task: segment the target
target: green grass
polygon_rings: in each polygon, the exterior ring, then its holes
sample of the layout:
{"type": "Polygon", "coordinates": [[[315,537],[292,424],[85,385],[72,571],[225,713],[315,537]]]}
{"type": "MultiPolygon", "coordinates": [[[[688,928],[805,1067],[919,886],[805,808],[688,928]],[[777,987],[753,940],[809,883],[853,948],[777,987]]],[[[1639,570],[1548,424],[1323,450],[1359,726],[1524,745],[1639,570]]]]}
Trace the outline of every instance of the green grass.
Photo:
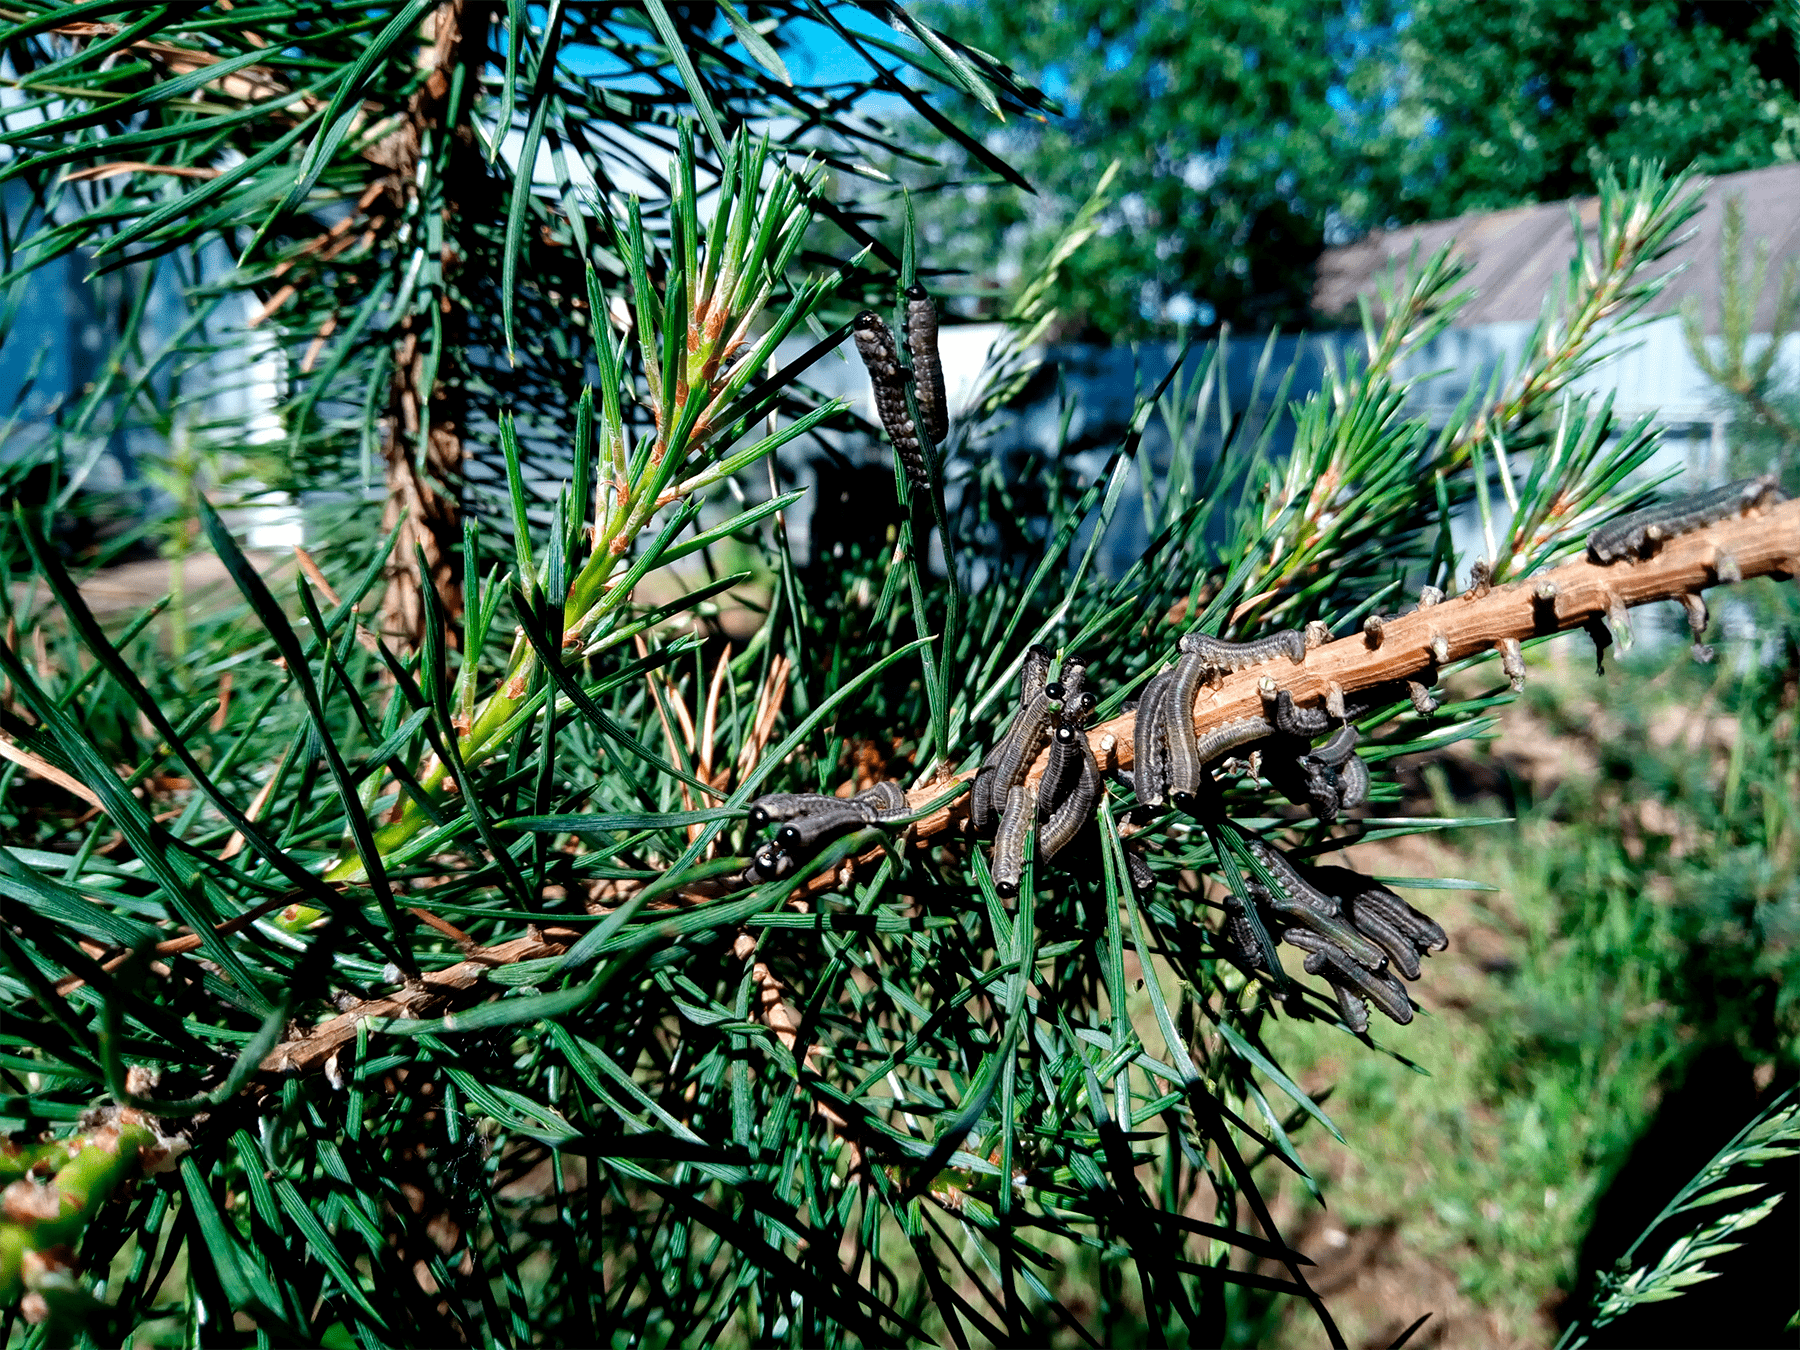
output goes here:
{"type": "MultiPolygon", "coordinates": [[[[1428,962],[1423,997],[1434,1015],[1386,1041],[1403,1049],[1427,1074],[1364,1054],[1331,1027],[1282,1019],[1267,1028],[1268,1045],[1314,1089],[1335,1083],[1329,1107],[1349,1138],[1348,1149],[1316,1133],[1305,1144],[1323,1179],[1328,1218],[1290,1181],[1285,1197],[1313,1222],[1351,1233],[1394,1225],[1393,1249],[1452,1276],[1465,1314],[1485,1313],[1485,1325],[1463,1324],[1446,1344],[1539,1344],[1554,1340],[1553,1309],[1590,1274],[1583,1262],[1617,1256],[1588,1242],[1608,1191],[1689,1071],[1719,1073],[1765,1099],[1797,1072],[1796,990],[1800,988],[1800,737],[1796,737],[1792,668],[1735,669],[1744,651],[1724,649],[1716,667],[1694,667],[1672,646],[1595,679],[1581,649],[1534,663],[1533,683],[1485,751],[1425,768],[1421,778],[1442,815],[1504,812],[1505,801],[1453,795],[1452,782],[1506,785],[1521,805],[1515,826],[1444,836],[1387,866],[1365,851],[1364,870],[1477,876],[1495,892],[1412,892],[1452,933],[1452,952],[1428,962]],[[1554,736],[1565,768],[1541,759],[1526,778],[1529,756],[1554,736]]],[[[1398,1308],[1375,1320],[1341,1294],[1332,1303],[1351,1341],[1388,1325],[1398,1308]]],[[[1713,1146],[1695,1139],[1698,1156],[1662,1176],[1670,1196],[1713,1146]]],[[[1745,1122],[1721,1099],[1717,1125],[1727,1134],[1745,1122]]],[[[1286,1344],[1308,1344],[1305,1320],[1287,1319],[1286,1344]]]]}

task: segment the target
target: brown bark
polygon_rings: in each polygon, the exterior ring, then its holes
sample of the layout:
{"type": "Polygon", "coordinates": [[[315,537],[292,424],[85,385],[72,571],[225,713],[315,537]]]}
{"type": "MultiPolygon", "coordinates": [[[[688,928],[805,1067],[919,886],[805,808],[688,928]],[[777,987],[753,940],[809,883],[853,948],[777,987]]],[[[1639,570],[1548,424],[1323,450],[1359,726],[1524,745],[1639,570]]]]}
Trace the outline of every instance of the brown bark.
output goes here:
{"type": "Polygon", "coordinates": [[[277,1045],[262,1062],[264,1072],[301,1072],[322,1069],[339,1050],[355,1042],[357,1026],[367,1020],[376,1025],[393,1018],[418,1019],[432,1017],[485,994],[484,977],[489,970],[524,961],[542,959],[563,953],[577,935],[567,929],[551,929],[489,947],[471,949],[463,961],[425,976],[389,997],[358,1002],[300,1035],[277,1045]]]}
{"type": "MultiPolygon", "coordinates": [[[[1227,675],[1215,689],[1201,688],[1193,718],[1200,737],[1234,720],[1264,714],[1259,682],[1270,677],[1302,706],[1324,703],[1334,684],[1345,694],[1412,678],[1429,682],[1437,667],[1499,648],[1498,643],[1582,628],[1616,610],[1682,597],[1735,580],[1765,575],[1791,579],[1800,574],[1800,499],[1751,515],[1729,519],[1672,540],[1650,559],[1602,566],[1582,560],[1481,592],[1471,591],[1386,622],[1378,646],[1361,632],[1316,647],[1297,665],[1283,658],[1227,675]],[[1550,599],[1537,598],[1547,587],[1550,599]]],[[[1102,770],[1132,765],[1134,716],[1127,713],[1089,730],[1089,738],[1102,770]]],[[[967,796],[911,827],[916,839],[932,836],[967,820],[967,796]]],[[[917,807],[944,793],[949,782],[939,782],[908,794],[917,807]]],[[[1029,771],[1028,782],[1035,786],[1048,762],[1045,752],[1029,771]]]]}
{"type": "MultiPolygon", "coordinates": [[[[431,388],[423,388],[432,323],[429,313],[415,312],[400,320],[383,442],[387,494],[383,530],[403,527],[389,562],[380,629],[391,639],[416,647],[424,635],[423,587],[429,579],[449,617],[461,617],[460,571],[455,556],[462,529],[461,493],[467,401],[458,367],[468,342],[465,309],[445,298],[442,303],[440,355],[431,388]],[[423,459],[418,458],[421,419],[427,421],[423,459]]],[[[491,5],[462,0],[445,0],[434,12],[429,30],[432,46],[424,61],[434,72],[410,101],[402,134],[384,139],[392,173],[387,177],[398,207],[404,194],[414,193],[419,159],[428,132],[452,137],[444,178],[447,240],[457,238],[457,224],[486,174],[467,115],[477,91],[479,72],[486,61],[491,5]],[[458,64],[466,68],[459,107],[451,107],[452,73],[458,64]]],[[[467,250],[447,241],[442,258],[446,274],[467,258],[467,250]]]]}

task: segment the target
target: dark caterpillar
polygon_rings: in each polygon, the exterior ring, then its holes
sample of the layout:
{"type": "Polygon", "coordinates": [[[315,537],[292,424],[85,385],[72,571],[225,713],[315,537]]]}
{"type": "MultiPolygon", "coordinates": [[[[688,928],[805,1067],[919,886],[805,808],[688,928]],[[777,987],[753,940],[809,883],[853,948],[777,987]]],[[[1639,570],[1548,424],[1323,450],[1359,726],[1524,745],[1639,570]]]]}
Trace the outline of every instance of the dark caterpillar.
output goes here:
{"type": "Polygon", "coordinates": [[[1136,708],[1133,733],[1135,766],[1133,780],[1139,800],[1148,807],[1161,806],[1167,799],[1169,781],[1166,742],[1166,721],[1162,713],[1166,693],[1176,674],[1172,669],[1154,676],[1144,688],[1136,708]]]}
{"type": "MultiPolygon", "coordinates": [[[[1081,730],[1095,702],[1094,695],[1087,693],[1073,706],[1066,706],[1053,716],[1053,729],[1049,755],[1038,789],[1040,823],[1048,820],[1058,804],[1077,788],[1082,775],[1082,754],[1076,741],[1086,742],[1081,730]]],[[[1091,747],[1084,756],[1091,762],[1091,747]]]]}
{"type": "Polygon", "coordinates": [[[819,794],[807,793],[771,793],[758,798],[750,803],[748,817],[749,828],[759,831],[770,824],[792,820],[815,808],[819,803],[828,799],[819,794]]]}
{"type": "Polygon", "coordinates": [[[1664,541],[1762,506],[1775,504],[1786,500],[1773,474],[1765,474],[1632,512],[1593,531],[1588,540],[1588,558],[1594,563],[1608,565],[1624,559],[1643,559],[1653,555],[1664,541]]]}
{"type": "Polygon", "coordinates": [[[928,457],[906,407],[905,392],[909,372],[901,364],[893,335],[886,322],[874,311],[863,311],[853,320],[853,333],[857,348],[871,376],[878,415],[910,482],[919,487],[928,486],[930,480],[928,457]]]}
{"type": "MultiPolygon", "coordinates": [[[[1046,859],[1053,858],[1077,836],[1093,814],[1100,792],[1100,774],[1085,732],[1077,722],[1066,722],[1057,728],[1051,750],[1050,767],[1057,769],[1059,787],[1066,785],[1066,794],[1050,810],[1039,832],[1039,854],[1046,859]]],[[[1042,784],[1051,783],[1048,770],[1042,784]]]]}
{"type": "Polygon", "coordinates": [[[923,286],[916,283],[906,289],[906,343],[913,365],[916,402],[933,445],[941,445],[948,437],[948,413],[945,383],[938,348],[938,319],[933,301],[923,286]]]}
{"type": "Polygon", "coordinates": [[[1324,975],[1336,994],[1347,1026],[1358,1035],[1368,1028],[1367,999],[1398,1024],[1405,1025],[1413,1019],[1414,1010],[1404,986],[1384,971],[1364,967],[1333,943],[1306,929],[1290,928],[1283,931],[1282,940],[1309,953],[1302,964],[1308,974],[1324,975]]]}
{"type": "Polygon", "coordinates": [[[784,850],[796,853],[811,853],[832,837],[871,823],[870,813],[848,800],[827,798],[816,808],[784,824],[777,834],[777,841],[784,850]]]}
{"type": "Polygon", "coordinates": [[[1449,944],[1447,934],[1430,916],[1418,911],[1392,890],[1350,869],[1332,866],[1317,866],[1309,869],[1310,878],[1321,890],[1339,897],[1360,928],[1371,918],[1377,919],[1399,934],[1419,953],[1445,950],[1449,944]]]}
{"type": "Polygon", "coordinates": [[[993,849],[993,875],[996,892],[1003,898],[1010,899],[1018,894],[1023,868],[1025,838],[1035,809],[1035,799],[1028,788],[1016,784],[1009,790],[993,849]]]}
{"type": "Polygon", "coordinates": [[[1202,634],[1192,634],[1184,639],[1184,650],[1191,651],[1200,658],[1203,670],[1213,678],[1274,660],[1284,656],[1297,665],[1304,661],[1307,649],[1305,631],[1296,629],[1282,631],[1244,643],[1228,642],[1202,634]]]}
{"type": "Polygon", "coordinates": [[[1261,840],[1252,840],[1249,845],[1253,853],[1279,882],[1279,894],[1257,880],[1246,878],[1246,886],[1253,896],[1274,912],[1330,941],[1355,961],[1375,971],[1386,965],[1385,953],[1343,918],[1339,901],[1317,889],[1274,847],[1261,840]]]}
{"type": "Polygon", "coordinates": [[[810,853],[832,836],[860,826],[882,823],[905,815],[910,808],[904,788],[896,781],[883,781],[848,799],[818,794],[781,793],[767,794],[751,803],[748,819],[753,830],[771,823],[782,822],[776,841],[784,852],[810,853]]]}
{"type": "Polygon", "coordinates": [[[1211,668],[1201,635],[1189,634],[1182,638],[1180,644],[1181,655],[1165,693],[1159,715],[1163,723],[1168,759],[1167,777],[1169,795],[1183,810],[1191,810],[1200,789],[1206,760],[1214,756],[1202,756],[1193,722],[1193,709],[1201,681],[1211,668]]]}
{"type": "Polygon", "coordinates": [[[977,771],[971,796],[970,818],[977,837],[987,837],[993,833],[1010,787],[1022,782],[1025,770],[1039,751],[1051,717],[1051,699],[1046,687],[1046,679],[1054,654],[1040,645],[1033,645],[1026,653],[1020,673],[1020,706],[1001,741],[992,749],[977,771]]]}

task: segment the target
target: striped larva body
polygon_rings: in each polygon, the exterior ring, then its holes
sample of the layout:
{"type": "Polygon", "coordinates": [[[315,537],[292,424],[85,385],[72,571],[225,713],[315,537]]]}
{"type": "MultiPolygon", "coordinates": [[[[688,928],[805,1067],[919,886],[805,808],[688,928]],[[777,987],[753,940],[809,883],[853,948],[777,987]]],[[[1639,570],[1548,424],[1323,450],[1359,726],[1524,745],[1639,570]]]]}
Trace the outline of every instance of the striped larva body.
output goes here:
{"type": "Polygon", "coordinates": [[[1343,726],[1330,740],[1308,752],[1308,756],[1320,763],[1332,767],[1339,767],[1352,757],[1359,738],[1356,728],[1351,726],[1343,726]]]}
{"type": "Polygon", "coordinates": [[[831,837],[870,823],[870,814],[853,802],[841,799],[823,799],[829,803],[794,819],[783,825],[777,834],[777,841],[783,849],[795,853],[807,853],[815,850],[831,837]]]}
{"type": "Polygon", "coordinates": [[[1010,899],[1018,894],[1023,868],[1025,838],[1035,811],[1035,798],[1023,784],[1013,786],[1008,793],[993,848],[992,871],[996,891],[1001,897],[1010,899]]]}
{"type": "Polygon", "coordinates": [[[1208,764],[1242,747],[1274,735],[1275,728],[1264,718],[1252,716],[1231,721],[1215,728],[1196,740],[1196,751],[1201,764],[1208,764]]]}
{"type": "Polygon", "coordinates": [[[796,818],[815,808],[821,802],[829,799],[815,793],[770,793],[755,799],[749,806],[748,823],[752,830],[760,830],[770,824],[785,822],[796,818]]]}
{"type": "Polygon", "coordinates": [[[1091,707],[1091,696],[1085,692],[1085,662],[1074,656],[1064,658],[1057,680],[1045,684],[1044,692],[1051,701],[1072,709],[1078,709],[1086,700],[1091,707]]]}
{"type": "Polygon", "coordinates": [[[1274,699],[1274,728],[1283,735],[1309,740],[1330,730],[1332,722],[1330,715],[1322,708],[1301,708],[1296,705],[1289,690],[1278,690],[1274,699]]]}
{"type": "Polygon", "coordinates": [[[1338,915],[1341,907],[1337,898],[1320,891],[1304,878],[1279,850],[1264,841],[1254,839],[1249,842],[1250,851],[1275,878],[1291,900],[1328,916],[1338,915]]]}
{"type": "Polygon", "coordinates": [[[1378,913],[1371,909],[1366,911],[1347,910],[1355,915],[1353,922],[1357,929],[1383,949],[1394,967],[1410,980],[1418,980],[1422,972],[1417,947],[1378,913]]]}
{"type": "Polygon", "coordinates": [[[915,383],[915,400],[931,441],[940,446],[948,437],[948,414],[945,381],[938,349],[938,318],[932,298],[921,284],[916,283],[905,290],[906,344],[912,361],[915,383]]]}
{"type": "Polygon", "coordinates": [[[1448,937],[1443,928],[1427,915],[1414,908],[1392,890],[1350,869],[1333,866],[1320,866],[1309,869],[1312,881],[1321,889],[1338,897],[1359,928],[1374,918],[1400,935],[1421,953],[1448,949],[1448,937]]]}
{"type": "Polygon", "coordinates": [[[905,790],[897,780],[882,780],[849,800],[865,809],[869,823],[882,823],[908,813],[910,809],[905,790]]]}
{"type": "Polygon", "coordinates": [[[1058,727],[1051,752],[1053,764],[1059,755],[1073,762],[1073,782],[1064,798],[1053,807],[1039,832],[1039,853],[1046,859],[1054,857],[1076,837],[1093,814],[1100,792],[1099,773],[1085,732],[1073,724],[1058,727]]]}
{"type": "Polygon", "coordinates": [[[901,364],[893,336],[886,322],[874,311],[862,311],[853,322],[854,340],[871,378],[878,415],[910,482],[921,488],[929,484],[928,458],[906,405],[905,390],[909,375],[901,364]]]}
{"type": "Polygon", "coordinates": [[[1134,782],[1139,801],[1148,806],[1160,806],[1167,800],[1168,776],[1166,745],[1166,725],[1161,713],[1165,701],[1164,696],[1175,674],[1171,669],[1157,675],[1145,686],[1136,710],[1133,736],[1135,761],[1134,782]]]}
{"type": "MultiPolygon", "coordinates": [[[[1328,982],[1338,1003],[1340,1015],[1345,1026],[1354,1034],[1361,1035],[1367,1032],[1369,1022],[1367,1001],[1362,998],[1347,984],[1328,982]]],[[[1308,957],[1307,961],[1315,961],[1323,968],[1322,958],[1308,957]]],[[[1311,970],[1308,966],[1308,973],[1319,973],[1311,970]]]]}
{"type": "Polygon", "coordinates": [[[993,801],[1002,801],[1011,788],[1022,784],[1027,770],[1043,745],[1048,734],[1053,710],[1050,699],[1041,686],[1033,694],[1028,695],[999,749],[990,790],[993,801]]]}
{"type": "Polygon", "coordinates": [[[780,822],[777,841],[782,850],[801,853],[811,851],[835,834],[864,825],[877,824],[907,814],[908,804],[904,788],[896,781],[885,780],[848,799],[820,794],[781,793],[765,795],[752,803],[749,819],[753,828],[780,822]]]}
{"type": "Polygon", "coordinates": [[[1085,735],[1078,730],[1076,719],[1063,715],[1057,715],[1045,769],[1038,786],[1038,807],[1040,823],[1047,821],[1055,808],[1077,786],[1081,773],[1081,756],[1075,742],[1079,740],[1085,743],[1085,735]]]}
{"type": "Polygon", "coordinates": [[[1606,566],[1625,559],[1642,559],[1651,556],[1664,541],[1763,506],[1778,504],[1786,499],[1772,473],[1743,480],[1629,513],[1595,530],[1588,539],[1588,557],[1592,562],[1606,566]]]}
{"type": "Polygon", "coordinates": [[[1277,880],[1284,895],[1277,895],[1259,881],[1246,880],[1247,886],[1274,911],[1334,943],[1355,961],[1373,970],[1385,966],[1385,955],[1369,940],[1342,918],[1339,899],[1321,891],[1309,881],[1276,848],[1261,840],[1251,840],[1250,847],[1252,852],[1277,880]]]}
{"type": "Polygon", "coordinates": [[[1066,658],[1057,680],[1045,685],[1046,696],[1062,705],[1053,710],[1051,739],[1046,769],[1037,788],[1036,809],[1040,823],[1039,856],[1049,860],[1073,839],[1092,812],[1099,795],[1099,771],[1083,728],[1098,699],[1085,688],[1085,665],[1074,658],[1066,658]]]}
{"type": "Polygon", "coordinates": [[[1294,874],[1290,868],[1285,875],[1277,873],[1281,886],[1278,890],[1247,876],[1244,883],[1250,895],[1288,923],[1307,929],[1335,945],[1355,961],[1372,969],[1386,965],[1385,954],[1366,937],[1347,922],[1338,911],[1335,899],[1321,895],[1294,874]]]}
{"type": "MultiPolygon", "coordinates": [[[[1045,682],[1053,657],[1051,650],[1034,644],[1023,657],[1020,678],[1020,707],[999,743],[994,746],[977,771],[971,795],[970,816],[972,826],[978,837],[988,837],[993,833],[1012,781],[1001,784],[999,775],[1002,761],[1012,761],[1011,746],[1029,727],[1027,713],[1034,701],[1047,700],[1045,682]]],[[[1038,747],[1035,741],[1042,724],[1028,754],[1035,756],[1038,747]]]]}
{"type": "Polygon", "coordinates": [[[1200,657],[1203,669],[1210,679],[1285,657],[1297,665],[1304,661],[1307,649],[1305,632],[1297,629],[1278,632],[1244,643],[1228,642],[1202,634],[1190,634],[1191,646],[1183,646],[1200,657]]]}
{"type": "Polygon", "coordinates": [[[1310,932],[1323,942],[1335,948],[1349,961],[1371,970],[1383,969],[1387,964],[1385,953],[1369,939],[1342,917],[1324,914],[1309,903],[1283,901],[1258,883],[1247,883],[1252,895],[1287,924],[1310,932]]]}
{"type": "Polygon", "coordinates": [[[1190,810],[1201,784],[1205,761],[1201,755],[1193,720],[1193,709],[1201,681],[1209,669],[1197,635],[1189,634],[1180,639],[1181,654],[1165,692],[1158,716],[1163,725],[1168,758],[1167,778],[1170,796],[1185,810],[1190,810]]]}
{"type": "Polygon", "coordinates": [[[1220,936],[1228,954],[1246,969],[1268,971],[1270,967],[1252,926],[1245,912],[1244,902],[1229,892],[1225,897],[1226,917],[1220,931],[1220,936]]]}
{"type": "Polygon", "coordinates": [[[1405,1025],[1413,1019],[1414,1011],[1404,986],[1384,971],[1362,966],[1335,945],[1304,929],[1289,928],[1283,931],[1281,940],[1309,953],[1302,964],[1306,972],[1315,975],[1323,975],[1339,994],[1340,1007],[1346,1014],[1346,1024],[1359,1034],[1367,1029],[1367,1009],[1362,1007],[1354,1016],[1349,1001],[1342,996],[1346,989],[1360,1000],[1365,999],[1398,1024],[1405,1025]]]}
{"type": "Polygon", "coordinates": [[[1343,810],[1359,806],[1367,800],[1371,785],[1370,772],[1366,763],[1357,755],[1351,754],[1338,771],[1339,779],[1339,809],[1343,810]]]}

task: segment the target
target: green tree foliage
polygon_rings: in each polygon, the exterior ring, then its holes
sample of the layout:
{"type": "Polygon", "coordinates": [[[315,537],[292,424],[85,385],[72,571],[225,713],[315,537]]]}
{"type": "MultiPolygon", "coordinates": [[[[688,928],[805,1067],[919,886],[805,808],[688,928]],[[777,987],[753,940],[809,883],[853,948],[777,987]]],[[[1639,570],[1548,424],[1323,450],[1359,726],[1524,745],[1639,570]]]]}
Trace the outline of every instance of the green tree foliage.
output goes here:
{"type": "Polygon", "coordinates": [[[933,13],[967,33],[970,42],[1037,76],[1064,109],[1044,122],[1019,122],[991,138],[1044,196],[1038,204],[995,188],[973,199],[958,235],[983,241],[964,262],[979,274],[992,266],[979,252],[1008,231],[1022,231],[1032,252],[1054,235],[1063,200],[1080,200],[1110,161],[1128,166],[1121,196],[1103,229],[1066,268],[1060,305],[1095,333],[1121,335],[1168,326],[1203,301],[1224,317],[1254,323],[1292,322],[1304,313],[1310,264],[1322,241],[1326,211],[1341,195],[1354,138],[1331,102],[1332,90],[1366,64],[1365,22],[1341,8],[1272,0],[1202,0],[1172,5],[1141,5],[1110,0],[1028,0],[1014,5],[939,5],[933,13]]]}
{"type": "Polygon", "coordinates": [[[959,260],[978,276],[992,275],[994,239],[1039,256],[1072,203],[1115,157],[1131,167],[1123,195],[1098,236],[1068,270],[1059,304],[1090,331],[1111,336],[1152,331],[1211,313],[1240,324],[1292,323],[1306,318],[1311,265],[1321,245],[1363,229],[1594,192],[1603,166],[1641,155],[1718,173],[1791,160],[1800,154],[1800,67],[1793,28],[1776,4],[1695,4],[1650,0],[1602,6],[1567,0],[1484,6],[1437,0],[1412,5],[1284,0],[1201,0],[1149,6],[1110,0],[1029,0],[1009,5],[938,4],[931,12],[1041,85],[1062,103],[1061,115],[1012,124],[989,138],[1045,196],[1037,203],[997,188],[952,206],[944,238],[977,240],[959,260]]]}
{"type": "Polygon", "coordinates": [[[1706,336],[1697,304],[1688,304],[1682,314],[1684,336],[1695,363],[1715,385],[1718,396],[1731,415],[1731,474],[1775,472],[1790,493],[1800,489],[1800,375],[1778,363],[1784,347],[1800,326],[1800,259],[1785,259],[1777,278],[1771,276],[1768,241],[1756,240],[1750,259],[1745,257],[1742,201],[1727,200],[1717,267],[1720,275],[1720,334],[1716,342],[1706,336]],[[1774,300],[1768,333],[1753,333],[1757,309],[1766,284],[1774,300]]]}
{"type": "Polygon", "coordinates": [[[1391,113],[1384,108],[1363,147],[1371,176],[1364,201],[1352,196],[1342,204],[1348,217],[1362,224],[1445,218],[1468,212],[1591,194],[1604,167],[1636,154],[1688,165],[1703,173],[1733,172],[1800,158],[1800,34],[1787,5],[1771,3],[1682,3],[1678,0],[1634,0],[1626,4],[1592,5],[1580,0],[1532,0],[1506,5],[1469,5],[1450,0],[1427,0],[1407,8],[1392,51],[1391,113]]]}

